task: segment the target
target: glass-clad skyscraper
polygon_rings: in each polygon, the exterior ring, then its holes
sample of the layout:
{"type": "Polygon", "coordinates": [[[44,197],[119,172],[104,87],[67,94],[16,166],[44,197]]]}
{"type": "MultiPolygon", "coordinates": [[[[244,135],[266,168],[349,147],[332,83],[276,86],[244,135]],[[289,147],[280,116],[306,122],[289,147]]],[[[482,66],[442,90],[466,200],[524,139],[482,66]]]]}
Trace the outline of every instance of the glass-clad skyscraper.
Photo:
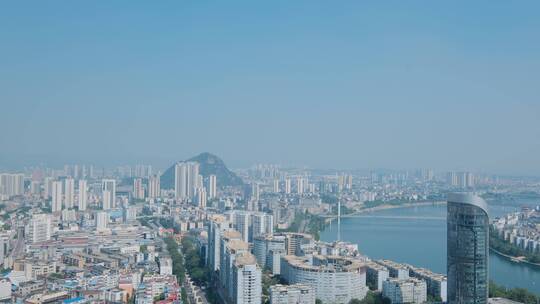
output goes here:
{"type": "Polygon", "coordinates": [[[469,193],[448,194],[447,215],[447,253],[448,295],[448,304],[483,304],[488,302],[488,266],[489,244],[489,216],[486,202],[480,197],[469,193]]]}

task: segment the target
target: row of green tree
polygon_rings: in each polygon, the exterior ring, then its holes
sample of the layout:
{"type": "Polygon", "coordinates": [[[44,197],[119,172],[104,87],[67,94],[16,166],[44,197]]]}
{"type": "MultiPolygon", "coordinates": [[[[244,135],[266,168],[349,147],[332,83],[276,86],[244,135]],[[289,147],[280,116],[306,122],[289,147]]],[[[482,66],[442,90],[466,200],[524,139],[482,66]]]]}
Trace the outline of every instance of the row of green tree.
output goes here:
{"type": "Polygon", "coordinates": [[[372,208],[377,207],[383,205],[387,205],[398,206],[407,203],[407,201],[405,200],[393,199],[395,200],[384,201],[380,200],[370,201],[364,202],[364,208],[372,208]]]}
{"type": "Polygon", "coordinates": [[[515,288],[509,289],[498,285],[493,282],[490,282],[489,289],[489,297],[497,297],[504,298],[523,303],[528,304],[535,304],[540,303],[540,297],[529,291],[523,288],[515,288]]]}
{"type": "MultiPolygon", "coordinates": [[[[167,237],[169,238],[164,239],[165,243],[173,264],[173,273],[177,278],[177,280],[181,286],[184,282],[185,274],[184,259],[177,242],[171,237],[167,237]]],[[[182,286],[181,291],[181,296],[183,303],[187,303],[187,294],[184,288],[182,286]]]]}
{"type": "Polygon", "coordinates": [[[507,241],[502,238],[497,231],[490,227],[490,247],[495,250],[507,255],[513,256],[515,257],[522,256],[526,257],[527,261],[534,263],[540,263],[540,253],[534,253],[527,251],[522,248],[507,241]]]}
{"type": "MultiPolygon", "coordinates": [[[[540,297],[530,292],[523,288],[513,288],[509,289],[498,285],[493,282],[490,282],[489,289],[489,298],[503,298],[508,299],[522,303],[527,304],[536,304],[540,303],[540,297]]],[[[352,299],[348,304],[389,304],[392,302],[387,298],[383,297],[381,293],[372,291],[369,291],[365,298],[361,300],[357,299],[352,299]]],[[[441,303],[441,299],[428,298],[428,303],[441,303]]],[[[316,304],[322,304],[322,301],[318,300],[316,304]]]]}
{"type": "Polygon", "coordinates": [[[184,254],[185,260],[185,265],[188,273],[195,284],[201,287],[205,288],[206,297],[209,303],[219,303],[219,299],[217,293],[210,287],[211,273],[210,269],[205,265],[205,261],[201,258],[201,254],[200,249],[196,242],[195,238],[189,235],[182,238],[182,249],[184,254]]]}
{"type": "Polygon", "coordinates": [[[182,239],[182,250],[184,254],[185,262],[185,266],[192,279],[197,285],[201,286],[205,286],[207,283],[209,274],[208,269],[204,266],[204,262],[200,256],[199,249],[192,237],[187,236],[182,239]]]}
{"type": "Polygon", "coordinates": [[[391,304],[391,300],[385,297],[379,292],[368,291],[368,292],[365,298],[361,300],[357,299],[353,299],[348,303],[351,304],[391,304]]]}

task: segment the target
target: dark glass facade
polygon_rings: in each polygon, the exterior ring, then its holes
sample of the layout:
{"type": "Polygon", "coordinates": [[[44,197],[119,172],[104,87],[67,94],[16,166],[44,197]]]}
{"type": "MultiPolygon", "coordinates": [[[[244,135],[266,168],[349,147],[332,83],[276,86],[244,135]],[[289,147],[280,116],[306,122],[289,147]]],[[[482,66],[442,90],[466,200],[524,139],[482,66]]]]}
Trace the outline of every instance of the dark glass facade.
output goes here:
{"type": "Polygon", "coordinates": [[[489,217],[485,201],[480,197],[470,194],[451,194],[448,199],[447,210],[447,256],[448,292],[447,296],[449,304],[485,304],[488,300],[488,288],[489,284],[488,273],[489,241],[489,217]]]}

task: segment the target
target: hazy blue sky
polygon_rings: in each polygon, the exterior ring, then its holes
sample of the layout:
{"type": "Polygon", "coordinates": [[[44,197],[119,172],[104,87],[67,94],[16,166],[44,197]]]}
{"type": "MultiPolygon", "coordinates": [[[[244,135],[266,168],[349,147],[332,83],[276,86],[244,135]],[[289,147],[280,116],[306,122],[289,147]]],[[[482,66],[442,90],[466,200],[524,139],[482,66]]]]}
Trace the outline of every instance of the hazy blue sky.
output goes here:
{"type": "Polygon", "coordinates": [[[430,167],[437,169],[464,169],[540,175],[540,1],[289,1],[280,1],[10,1],[0,2],[0,165],[5,167],[42,160],[51,163],[75,162],[120,164],[144,161],[162,165],[204,151],[215,152],[233,166],[247,166],[259,161],[319,167],[356,168],[376,167],[397,168],[430,167]]]}

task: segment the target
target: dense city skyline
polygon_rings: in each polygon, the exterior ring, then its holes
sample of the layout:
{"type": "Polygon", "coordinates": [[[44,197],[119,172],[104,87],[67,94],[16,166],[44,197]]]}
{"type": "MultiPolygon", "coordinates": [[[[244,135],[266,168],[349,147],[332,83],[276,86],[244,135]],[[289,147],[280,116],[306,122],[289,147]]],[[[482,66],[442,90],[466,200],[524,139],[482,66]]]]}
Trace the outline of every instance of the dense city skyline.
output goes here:
{"type": "Polygon", "coordinates": [[[340,5],[308,1],[271,3],[229,2],[221,4],[163,2],[157,5],[119,1],[99,5],[67,2],[26,4],[6,1],[0,5],[1,71],[0,101],[5,114],[0,121],[1,135],[0,167],[88,162],[104,165],[144,162],[164,166],[205,151],[217,154],[233,167],[245,167],[258,162],[325,168],[432,168],[440,170],[468,170],[519,175],[538,175],[540,167],[539,119],[540,105],[538,101],[539,43],[535,38],[540,26],[540,18],[535,18],[539,3],[528,1],[518,3],[488,2],[429,3],[411,2],[394,4],[345,2],[340,5]]]}
{"type": "Polygon", "coordinates": [[[37,1],[0,1],[0,299],[0,303],[51,304],[540,304],[540,90],[540,1],[475,1],[429,2],[417,0],[394,2],[289,0],[266,1],[37,1]]]}

